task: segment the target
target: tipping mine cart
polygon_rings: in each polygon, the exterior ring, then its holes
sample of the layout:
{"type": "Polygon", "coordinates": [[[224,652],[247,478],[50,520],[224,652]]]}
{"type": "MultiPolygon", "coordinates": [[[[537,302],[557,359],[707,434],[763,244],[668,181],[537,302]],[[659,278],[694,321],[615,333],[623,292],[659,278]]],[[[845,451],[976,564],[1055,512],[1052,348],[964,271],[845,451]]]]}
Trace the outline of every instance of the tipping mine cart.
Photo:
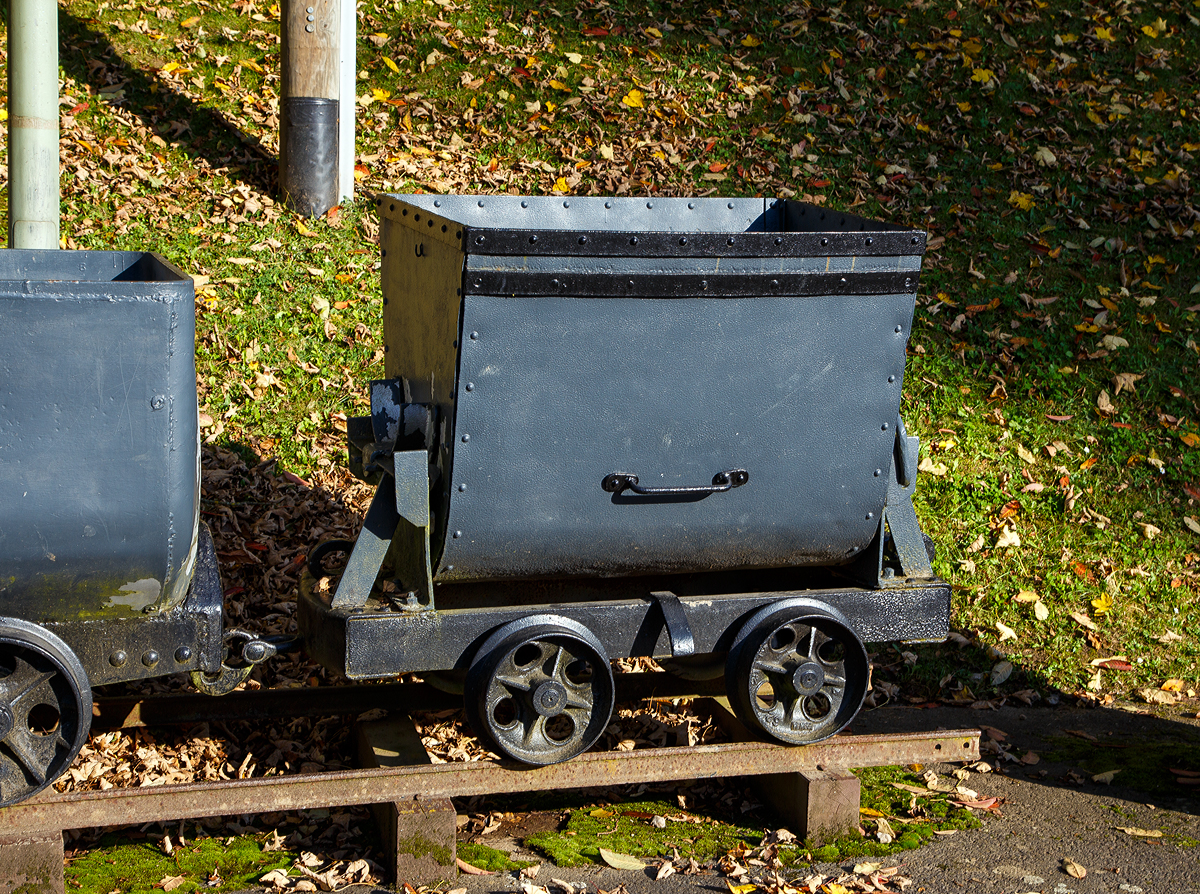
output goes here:
{"type": "Polygon", "coordinates": [[[222,592],[211,538],[199,518],[199,445],[194,353],[194,294],[192,280],[157,255],[142,252],[8,250],[0,250],[0,805],[11,804],[49,785],[67,768],[87,737],[92,714],[91,686],[182,672],[221,674],[223,661],[222,592]]]}
{"type": "Polygon", "coordinates": [[[379,488],[339,581],[328,576],[322,561],[334,544],[314,549],[300,599],[301,630],[312,655],[353,680],[458,670],[471,725],[494,751],[536,765],[568,759],[589,747],[608,724],[614,700],[610,656],[653,656],[682,673],[726,677],[731,703],[748,726],[790,744],[817,741],[839,731],[860,708],[870,677],[864,642],[930,640],[948,633],[950,588],[936,577],[911,504],[919,449],[898,414],[925,234],[788,200],[511,197],[397,195],[380,200],[386,379],[370,384],[371,416],[349,421],[350,469],[379,488]]]}

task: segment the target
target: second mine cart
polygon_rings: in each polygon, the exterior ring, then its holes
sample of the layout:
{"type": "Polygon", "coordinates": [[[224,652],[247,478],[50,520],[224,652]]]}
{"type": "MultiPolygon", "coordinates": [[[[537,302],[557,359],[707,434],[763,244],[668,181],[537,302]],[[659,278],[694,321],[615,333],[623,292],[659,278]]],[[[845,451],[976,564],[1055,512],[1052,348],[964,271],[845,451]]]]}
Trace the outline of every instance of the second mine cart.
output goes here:
{"type": "Polygon", "coordinates": [[[925,234],[789,200],[430,196],[407,195],[380,200],[386,379],[371,384],[371,416],[349,420],[351,469],[379,486],[357,543],[315,549],[300,599],[301,629],[314,656],[353,680],[413,672],[461,677],[468,718],[492,750],[531,764],[564,761],[589,747],[606,727],[613,707],[612,657],[649,656],[682,673],[725,677],[731,702],[747,726],[787,743],[808,743],[833,735],[855,715],[869,686],[865,642],[941,639],[948,632],[949,587],[934,576],[912,505],[918,446],[898,414],[925,234]],[[339,580],[328,579],[321,554],[340,547],[351,553],[339,580]]]}

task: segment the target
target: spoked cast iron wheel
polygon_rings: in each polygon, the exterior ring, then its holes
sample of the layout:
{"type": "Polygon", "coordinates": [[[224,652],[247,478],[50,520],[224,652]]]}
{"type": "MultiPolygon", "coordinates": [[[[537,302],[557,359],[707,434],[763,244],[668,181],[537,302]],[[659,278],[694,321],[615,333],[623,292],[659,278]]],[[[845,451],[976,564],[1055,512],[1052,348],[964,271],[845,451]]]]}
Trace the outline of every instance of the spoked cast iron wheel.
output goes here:
{"type": "Polygon", "coordinates": [[[467,674],[464,689],[464,703],[469,722],[480,739],[495,752],[529,764],[544,765],[566,761],[588,749],[607,727],[614,705],[614,683],[608,656],[599,640],[581,624],[560,616],[542,616],[517,620],[496,629],[479,648],[467,674]]]}
{"type": "Polygon", "coordinates": [[[29,797],[50,785],[68,768],[85,741],[89,730],[92,711],[92,697],[87,675],[77,657],[61,639],[36,625],[20,619],[2,618],[0,622],[0,806],[8,806],[29,797]]]}
{"type": "Polygon", "coordinates": [[[869,674],[869,661],[864,647],[844,617],[828,606],[808,599],[787,601],[762,608],[747,620],[732,643],[727,666],[727,686],[730,702],[738,717],[752,729],[789,744],[810,744],[834,735],[852,720],[865,698],[869,674]]]}

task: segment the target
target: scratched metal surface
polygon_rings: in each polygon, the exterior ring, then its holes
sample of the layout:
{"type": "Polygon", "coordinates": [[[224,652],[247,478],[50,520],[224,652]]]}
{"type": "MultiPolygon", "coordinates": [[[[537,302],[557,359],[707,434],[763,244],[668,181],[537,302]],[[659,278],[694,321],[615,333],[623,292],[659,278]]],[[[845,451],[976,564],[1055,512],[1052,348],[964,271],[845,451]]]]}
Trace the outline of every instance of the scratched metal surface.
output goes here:
{"type": "Polygon", "coordinates": [[[0,614],[40,622],[141,616],[148,606],[169,607],[184,600],[195,560],[199,479],[199,455],[194,353],[194,294],[191,280],[157,256],[135,252],[9,251],[0,252],[0,614]]]}

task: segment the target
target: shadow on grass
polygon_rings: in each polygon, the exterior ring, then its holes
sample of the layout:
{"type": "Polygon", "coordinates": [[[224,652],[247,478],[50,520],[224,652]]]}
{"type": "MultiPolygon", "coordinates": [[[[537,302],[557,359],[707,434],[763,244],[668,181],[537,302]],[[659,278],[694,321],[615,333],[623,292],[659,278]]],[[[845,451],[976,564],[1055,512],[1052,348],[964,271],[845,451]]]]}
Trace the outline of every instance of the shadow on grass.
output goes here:
{"type": "Polygon", "coordinates": [[[876,659],[875,684],[879,708],[866,708],[853,723],[854,732],[910,732],[966,728],[982,728],[981,749],[983,758],[1007,775],[1052,787],[1080,789],[1098,797],[1121,798],[1137,803],[1165,805],[1200,816],[1200,726],[1195,701],[1156,706],[1114,701],[1105,704],[1061,692],[1041,674],[976,643],[960,647],[949,643],[923,648],[915,666],[908,663],[900,650],[889,646],[876,659]],[[878,697],[893,685],[901,687],[888,699],[878,697]],[[1004,682],[992,685],[992,675],[1008,673],[1004,682]],[[897,660],[880,667],[889,651],[897,660]],[[928,665],[922,673],[915,669],[922,664],[928,665]]]}
{"type": "Polygon", "coordinates": [[[88,84],[97,92],[120,85],[125,94],[124,107],[148,129],[165,140],[176,143],[189,158],[203,161],[213,168],[224,168],[230,177],[269,195],[276,196],[278,158],[264,148],[257,138],[247,133],[217,110],[206,107],[178,92],[168,83],[124,57],[105,36],[92,28],[90,22],[59,9],[60,61],[66,73],[81,84],[88,84]]]}

